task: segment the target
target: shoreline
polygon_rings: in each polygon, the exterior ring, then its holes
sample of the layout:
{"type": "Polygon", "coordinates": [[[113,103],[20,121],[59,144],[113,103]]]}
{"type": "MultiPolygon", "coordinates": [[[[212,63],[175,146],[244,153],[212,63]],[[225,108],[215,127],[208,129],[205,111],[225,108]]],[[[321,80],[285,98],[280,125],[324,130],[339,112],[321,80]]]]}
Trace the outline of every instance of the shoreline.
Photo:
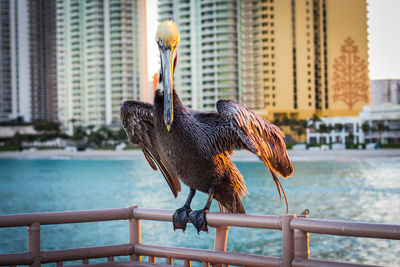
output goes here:
{"type": "MultiPolygon", "coordinates": [[[[82,159],[105,160],[124,160],[145,159],[141,150],[126,150],[122,151],[104,150],[94,150],[78,152],[72,152],[64,150],[38,150],[36,151],[12,151],[0,152],[0,160],[3,159],[82,159]]],[[[295,162],[312,161],[343,161],[378,160],[400,160],[400,149],[379,149],[377,150],[329,150],[325,151],[315,150],[307,150],[303,151],[297,150],[288,150],[290,159],[295,162]]],[[[236,151],[232,157],[232,161],[258,161],[258,158],[253,154],[244,150],[236,151]]]]}

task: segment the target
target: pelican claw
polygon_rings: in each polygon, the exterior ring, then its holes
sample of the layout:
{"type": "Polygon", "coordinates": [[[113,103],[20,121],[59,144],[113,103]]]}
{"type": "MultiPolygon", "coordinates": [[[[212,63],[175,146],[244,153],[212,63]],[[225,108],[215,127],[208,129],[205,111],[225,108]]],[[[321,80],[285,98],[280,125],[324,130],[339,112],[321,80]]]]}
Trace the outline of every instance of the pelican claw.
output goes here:
{"type": "Polygon", "coordinates": [[[200,209],[202,210],[198,210],[190,212],[189,217],[193,225],[194,225],[198,232],[199,235],[200,233],[200,231],[204,231],[208,233],[208,228],[206,218],[206,213],[209,211],[205,209],[200,209]]]}
{"type": "Polygon", "coordinates": [[[192,210],[191,209],[184,206],[184,207],[177,209],[173,215],[173,223],[174,231],[177,229],[182,229],[184,233],[185,232],[188,219],[189,219],[189,214],[190,214],[192,210]]]}

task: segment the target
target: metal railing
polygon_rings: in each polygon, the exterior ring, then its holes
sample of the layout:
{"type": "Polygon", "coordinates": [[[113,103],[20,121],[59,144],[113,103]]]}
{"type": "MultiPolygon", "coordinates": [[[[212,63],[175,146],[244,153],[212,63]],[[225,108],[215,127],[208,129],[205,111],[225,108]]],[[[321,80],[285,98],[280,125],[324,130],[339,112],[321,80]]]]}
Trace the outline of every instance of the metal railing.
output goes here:
{"type": "Polygon", "coordinates": [[[28,265],[37,267],[44,263],[56,262],[58,266],[62,266],[64,261],[81,260],[83,265],[89,264],[89,259],[98,258],[107,258],[108,264],[114,264],[114,256],[130,256],[130,267],[141,261],[141,256],[148,256],[149,263],[155,263],[155,258],[164,258],[167,265],[173,265],[173,259],[184,260],[184,266],[190,266],[192,260],[201,262],[202,266],[217,265],[267,266],[368,266],[355,264],[321,260],[317,259],[310,259],[309,246],[309,233],[400,240],[400,225],[377,224],[314,219],[308,219],[304,216],[288,215],[277,216],[218,213],[207,213],[207,220],[210,226],[216,228],[214,243],[214,250],[172,247],[142,244],[140,240],[140,220],[172,221],[173,210],[164,210],[129,207],[130,208],[99,210],[39,213],[4,215],[0,215],[0,227],[9,227],[28,226],[28,253],[0,254],[0,265],[5,266],[28,265]],[[41,225],[90,222],[107,221],[112,220],[129,220],[129,244],[45,251],[40,250],[40,239],[41,225]],[[282,257],[265,256],[239,253],[226,252],[227,234],[230,226],[282,230],[282,257]]]}

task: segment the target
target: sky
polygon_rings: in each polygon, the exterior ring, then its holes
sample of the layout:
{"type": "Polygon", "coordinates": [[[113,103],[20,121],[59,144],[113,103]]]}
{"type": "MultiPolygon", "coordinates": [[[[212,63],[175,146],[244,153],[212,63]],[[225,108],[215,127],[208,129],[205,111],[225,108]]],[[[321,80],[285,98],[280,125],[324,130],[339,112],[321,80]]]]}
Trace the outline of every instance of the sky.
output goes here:
{"type": "Polygon", "coordinates": [[[373,79],[385,79],[389,78],[396,79],[400,79],[400,0],[368,0],[368,10],[369,56],[370,78],[373,79]]]}
{"type": "MultiPolygon", "coordinates": [[[[369,59],[370,79],[400,79],[400,0],[367,0],[368,6],[368,29],[369,51],[369,59]]],[[[158,26],[157,7],[157,0],[147,0],[147,33],[148,55],[148,68],[149,80],[154,73],[158,72],[159,67],[158,59],[159,55],[158,48],[155,41],[155,34],[158,26]]]]}

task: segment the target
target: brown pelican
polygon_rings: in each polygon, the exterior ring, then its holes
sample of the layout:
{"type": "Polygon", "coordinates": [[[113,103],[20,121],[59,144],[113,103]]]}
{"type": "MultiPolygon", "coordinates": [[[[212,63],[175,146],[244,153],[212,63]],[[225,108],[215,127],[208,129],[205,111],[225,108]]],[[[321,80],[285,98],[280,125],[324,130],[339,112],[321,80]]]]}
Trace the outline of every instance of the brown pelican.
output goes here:
{"type": "Polygon", "coordinates": [[[266,165],[274,180],[280,197],[282,191],[285,198],[287,212],[287,199],[283,188],[277,176],[288,177],[293,173],[293,168],[288,156],[281,131],[275,126],[245,107],[232,101],[226,100],[217,101],[217,113],[207,113],[190,109],[183,105],[174,89],[173,82],[173,77],[177,61],[177,47],[179,40],[179,34],[176,24],[171,20],[167,20],[159,26],[156,35],[156,40],[159,47],[161,60],[160,82],[163,86],[163,90],[157,90],[154,99],[154,105],[137,101],[125,101],[121,108],[121,120],[131,143],[140,147],[147,161],[154,170],[160,169],[175,197],[181,190],[180,180],[190,188],[190,193],[184,206],[176,210],[173,216],[174,229],[186,230],[186,224],[189,218],[198,231],[208,231],[205,214],[209,210],[213,197],[218,201],[221,209],[231,213],[246,213],[241,200],[246,193],[246,188],[243,177],[230,158],[234,149],[246,149],[257,155],[262,162],[266,165]],[[208,194],[208,199],[203,209],[195,211],[191,211],[190,204],[197,190],[208,194]]]}

